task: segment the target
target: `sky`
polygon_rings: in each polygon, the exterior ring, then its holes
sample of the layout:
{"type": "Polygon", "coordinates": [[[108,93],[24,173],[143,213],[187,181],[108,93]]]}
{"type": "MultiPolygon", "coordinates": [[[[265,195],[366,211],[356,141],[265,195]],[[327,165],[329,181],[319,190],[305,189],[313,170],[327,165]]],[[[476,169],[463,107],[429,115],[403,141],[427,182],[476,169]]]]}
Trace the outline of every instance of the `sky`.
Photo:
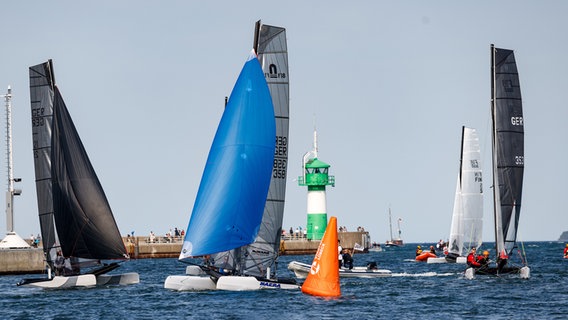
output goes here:
{"type": "MultiPolygon", "coordinates": [[[[519,241],[556,240],[568,227],[568,215],[561,199],[568,194],[567,146],[568,128],[568,70],[566,37],[568,2],[562,1],[335,1],[101,1],[91,2],[61,1],[10,1],[3,4],[0,25],[0,95],[12,86],[13,159],[15,176],[23,179],[15,185],[24,192],[14,202],[15,230],[22,238],[39,232],[32,151],[28,67],[53,59],[55,78],[110,203],[122,235],[134,231],[135,235],[164,234],[175,227],[186,229],[207,156],[224,104],[224,97],[229,95],[253,44],[254,22],[286,27],[289,54],[290,106],[289,168],[283,229],[306,225],[306,188],[298,186],[302,156],[311,149],[314,126],[318,133],[319,159],[331,165],[330,174],[335,176],[336,186],[327,188],[327,213],[350,231],[362,225],[376,242],[389,239],[389,207],[394,221],[401,217],[402,238],[407,242],[435,242],[449,235],[459,157],[462,125],[478,129],[484,168],[484,241],[494,241],[490,161],[490,44],[514,50],[519,70],[525,121],[525,170],[519,241]]],[[[5,156],[0,156],[0,178],[7,180],[5,156]]],[[[0,215],[0,232],[7,229],[5,215],[0,215]]],[[[3,111],[1,138],[5,142],[5,117],[3,111]]]]}

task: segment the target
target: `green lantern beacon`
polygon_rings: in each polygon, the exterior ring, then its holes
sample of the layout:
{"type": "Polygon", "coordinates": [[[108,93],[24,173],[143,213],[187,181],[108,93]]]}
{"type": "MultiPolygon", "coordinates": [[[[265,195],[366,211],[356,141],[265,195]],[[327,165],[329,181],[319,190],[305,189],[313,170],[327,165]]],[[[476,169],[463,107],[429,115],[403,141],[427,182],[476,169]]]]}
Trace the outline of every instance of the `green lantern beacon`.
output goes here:
{"type": "Polygon", "coordinates": [[[306,235],[308,240],[321,240],[327,226],[326,191],[326,185],[335,186],[335,177],[328,174],[330,165],[323,162],[318,159],[317,137],[317,131],[314,129],[314,139],[313,150],[307,153],[303,156],[302,167],[304,174],[298,178],[298,185],[308,187],[307,202],[307,218],[306,235]]]}

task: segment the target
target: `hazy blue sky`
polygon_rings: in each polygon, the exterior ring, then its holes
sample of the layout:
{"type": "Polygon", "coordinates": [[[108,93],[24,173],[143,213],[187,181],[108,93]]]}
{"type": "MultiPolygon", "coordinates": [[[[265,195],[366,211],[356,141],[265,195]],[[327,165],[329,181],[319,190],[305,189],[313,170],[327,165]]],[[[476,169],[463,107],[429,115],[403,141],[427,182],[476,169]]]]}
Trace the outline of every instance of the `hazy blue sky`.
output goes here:
{"type": "MultiPolygon", "coordinates": [[[[23,194],[15,200],[15,227],[22,238],[39,232],[32,156],[28,67],[53,58],[57,82],[111,204],[121,232],[146,235],[152,230],[159,235],[174,227],[186,228],[208,151],[225,103],[252,45],[255,20],[287,28],[289,56],[291,109],[288,181],[284,228],[306,226],[306,189],[296,185],[303,154],[311,149],[314,118],[319,133],[319,158],[330,164],[337,186],[328,190],[328,215],[338,216],[338,224],[352,230],[364,225],[374,240],[383,242],[389,237],[388,210],[391,206],[394,219],[403,218],[402,235],[406,242],[429,242],[448,237],[459,159],[461,125],[477,128],[483,153],[485,205],[484,241],[493,241],[490,154],[490,44],[514,50],[519,68],[525,120],[525,176],[519,236],[521,240],[556,240],[562,231],[568,230],[568,215],[562,199],[567,196],[568,124],[567,1],[282,1],[10,1],[2,4],[0,66],[0,94],[11,84],[13,91],[14,176],[22,178],[23,194]]],[[[0,163],[0,178],[6,179],[5,156],[0,163]]],[[[6,229],[5,215],[0,216],[0,232],[6,229]]]]}

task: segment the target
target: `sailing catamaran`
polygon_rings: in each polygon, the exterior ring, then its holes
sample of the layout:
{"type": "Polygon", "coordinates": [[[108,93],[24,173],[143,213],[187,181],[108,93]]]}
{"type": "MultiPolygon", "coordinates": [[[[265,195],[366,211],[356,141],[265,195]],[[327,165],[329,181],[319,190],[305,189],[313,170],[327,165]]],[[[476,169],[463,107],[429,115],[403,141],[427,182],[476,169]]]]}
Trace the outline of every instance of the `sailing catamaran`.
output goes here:
{"type": "Polygon", "coordinates": [[[519,77],[513,50],[497,48],[491,44],[491,93],[493,176],[495,242],[496,265],[477,269],[470,268],[466,269],[466,278],[473,278],[475,274],[520,274],[520,278],[530,278],[530,270],[523,255],[519,252],[522,267],[516,266],[511,263],[512,254],[517,247],[516,243],[518,226],[520,215],[524,165],[524,124],[519,77]]]}
{"type": "Polygon", "coordinates": [[[18,285],[33,286],[47,288],[58,288],[112,284],[130,284],[139,282],[139,276],[136,272],[117,275],[106,275],[119,266],[117,262],[106,264],[100,260],[128,260],[129,257],[105,194],[92,166],[55,81],[52,60],[29,68],[32,122],[33,147],[38,207],[43,246],[48,269],[48,278],[23,279],[18,285]],[[52,278],[52,270],[56,274],[52,278]]]}
{"type": "Polygon", "coordinates": [[[288,65],[285,28],[263,25],[260,21],[256,24],[253,54],[243,68],[227,104],[211,149],[185,238],[180,260],[190,257],[203,256],[207,258],[206,265],[188,266],[185,276],[169,276],[163,286],[168,289],[183,290],[253,290],[269,288],[298,289],[295,279],[276,278],[276,263],[279,251],[284,205],[288,152],[289,98],[288,65]],[[253,168],[246,168],[239,164],[240,160],[232,155],[226,145],[232,145],[237,143],[251,150],[247,157],[257,159],[258,164],[253,168]],[[226,161],[225,166],[235,167],[224,180],[212,179],[210,171],[215,169],[212,163],[212,157],[219,157],[226,161]],[[204,220],[215,221],[210,228],[224,230],[230,234],[199,234],[200,224],[204,220]],[[252,145],[257,145],[260,138],[271,147],[272,153],[270,159],[264,159],[263,153],[254,151],[252,145]],[[240,230],[226,230],[231,219],[240,219],[240,230]],[[257,187],[267,182],[265,193],[247,188],[257,187]],[[262,205],[260,212],[247,207],[246,203],[262,205]],[[216,198],[214,190],[224,188],[223,197],[216,198]],[[225,137],[226,132],[238,131],[241,136],[225,137]],[[212,199],[210,203],[216,210],[202,206],[207,199],[212,199]],[[245,178],[251,183],[243,185],[240,181],[245,178]],[[250,88],[244,88],[244,82],[250,83],[250,88]],[[232,119],[240,114],[239,122],[232,119]],[[267,165],[266,172],[260,169],[267,165]],[[237,236],[241,241],[232,241],[237,236]],[[201,250],[195,251],[197,245],[201,250]]]}
{"type": "Polygon", "coordinates": [[[427,263],[441,263],[445,262],[454,263],[466,263],[466,257],[471,247],[480,248],[482,241],[483,201],[481,156],[479,140],[475,129],[462,126],[462,133],[460,159],[460,166],[457,179],[456,190],[450,232],[448,253],[445,258],[428,258],[427,263]]]}

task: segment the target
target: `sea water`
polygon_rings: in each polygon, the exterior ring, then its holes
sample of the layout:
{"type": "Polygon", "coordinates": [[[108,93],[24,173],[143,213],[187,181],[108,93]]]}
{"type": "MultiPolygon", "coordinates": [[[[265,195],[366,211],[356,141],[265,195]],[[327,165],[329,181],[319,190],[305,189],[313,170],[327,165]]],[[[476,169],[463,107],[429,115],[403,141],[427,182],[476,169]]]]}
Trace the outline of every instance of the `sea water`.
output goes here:
{"type": "MultiPolygon", "coordinates": [[[[37,275],[0,276],[0,319],[291,319],[522,319],[568,319],[568,259],[563,259],[562,253],[565,244],[558,242],[531,242],[523,244],[531,270],[531,278],[527,280],[509,277],[479,276],[472,280],[464,279],[465,264],[429,264],[413,261],[416,244],[408,244],[399,248],[384,248],[385,251],[354,255],[355,265],[364,265],[368,262],[377,261],[380,268],[392,270],[394,277],[369,279],[361,278],[341,279],[341,298],[327,299],[310,296],[297,291],[268,290],[243,292],[212,291],[206,292],[176,292],[164,289],[162,284],[168,275],[183,274],[186,265],[174,259],[148,259],[134,260],[121,265],[121,272],[139,272],[141,282],[137,285],[57,290],[16,287],[16,283],[24,277],[32,277],[37,275]]],[[[286,269],[288,262],[294,260],[311,263],[312,256],[280,256],[279,275],[292,277],[294,275],[286,269]]],[[[419,243],[427,248],[430,243],[419,243]]]]}

